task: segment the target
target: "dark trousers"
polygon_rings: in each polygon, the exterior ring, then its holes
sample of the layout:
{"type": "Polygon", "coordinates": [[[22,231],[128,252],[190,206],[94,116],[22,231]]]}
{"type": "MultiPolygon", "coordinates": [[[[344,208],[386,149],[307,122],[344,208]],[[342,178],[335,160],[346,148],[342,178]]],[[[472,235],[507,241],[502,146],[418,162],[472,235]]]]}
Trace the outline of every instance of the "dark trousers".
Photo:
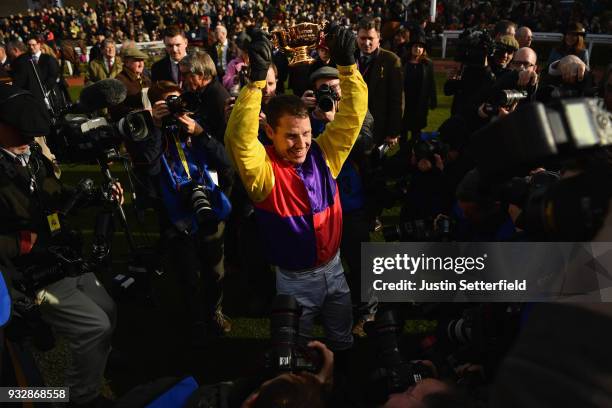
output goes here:
{"type": "Polygon", "coordinates": [[[358,318],[364,314],[368,314],[370,310],[371,302],[362,302],[361,297],[361,242],[370,242],[369,233],[369,224],[365,209],[348,212],[343,212],[343,226],[341,246],[341,255],[343,260],[348,267],[347,281],[349,285],[353,305],[358,307],[358,312],[355,317],[358,318]]]}
{"type": "Polygon", "coordinates": [[[166,241],[168,253],[169,268],[177,274],[192,322],[203,322],[210,321],[216,311],[220,309],[223,296],[223,289],[222,285],[225,272],[224,265],[224,222],[220,222],[216,234],[196,236],[178,235],[170,238],[166,241]]]}

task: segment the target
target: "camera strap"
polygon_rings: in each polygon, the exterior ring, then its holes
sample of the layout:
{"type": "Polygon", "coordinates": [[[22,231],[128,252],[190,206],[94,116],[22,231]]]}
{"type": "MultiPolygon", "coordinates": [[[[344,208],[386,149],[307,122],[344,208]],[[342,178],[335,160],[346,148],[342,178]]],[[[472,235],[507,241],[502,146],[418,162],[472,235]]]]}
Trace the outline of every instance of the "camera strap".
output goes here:
{"type": "Polygon", "coordinates": [[[188,163],[186,158],[185,153],[177,136],[178,135],[173,135],[174,140],[177,150],[179,157],[187,175],[189,180],[191,180],[192,179],[190,173],[188,163]]]}

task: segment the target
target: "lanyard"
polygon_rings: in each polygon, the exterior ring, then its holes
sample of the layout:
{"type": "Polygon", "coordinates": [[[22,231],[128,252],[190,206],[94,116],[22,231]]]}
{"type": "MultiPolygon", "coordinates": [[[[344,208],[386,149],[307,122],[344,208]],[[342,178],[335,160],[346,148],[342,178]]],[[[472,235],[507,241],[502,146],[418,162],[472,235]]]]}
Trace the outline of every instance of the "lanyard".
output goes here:
{"type": "Polygon", "coordinates": [[[184,151],[178,138],[176,134],[173,137],[176,145],[178,154],[189,180],[191,180],[192,179],[190,173],[189,168],[184,151]]]}

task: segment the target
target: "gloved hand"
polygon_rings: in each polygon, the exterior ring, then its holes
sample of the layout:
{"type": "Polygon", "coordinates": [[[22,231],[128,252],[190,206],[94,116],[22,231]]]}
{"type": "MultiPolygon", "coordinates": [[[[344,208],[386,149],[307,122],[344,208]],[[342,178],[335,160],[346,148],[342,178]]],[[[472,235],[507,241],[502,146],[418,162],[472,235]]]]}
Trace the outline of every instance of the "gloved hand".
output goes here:
{"type": "Polygon", "coordinates": [[[325,33],[326,34],[325,41],[330,51],[332,60],[338,65],[343,66],[349,66],[355,64],[356,41],[355,36],[351,30],[340,26],[336,24],[332,24],[326,28],[325,33]]]}
{"type": "Polygon", "coordinates": [[[250,72],[250,77],[251,81],[260,81],[266,79],[268,70],[272,60],[272,45],[266,33],[259,29],[254,29],[250,34],[251,38],[251,42],[248,48],[250,72]]]}

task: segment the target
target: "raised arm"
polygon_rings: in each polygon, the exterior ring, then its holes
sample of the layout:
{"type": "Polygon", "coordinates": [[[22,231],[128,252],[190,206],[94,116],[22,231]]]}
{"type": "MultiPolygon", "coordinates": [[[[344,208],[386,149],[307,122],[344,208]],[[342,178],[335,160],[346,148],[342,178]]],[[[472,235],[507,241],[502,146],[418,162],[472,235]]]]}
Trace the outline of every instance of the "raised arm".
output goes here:
{"type": "Polygon", "coordinates": [[[328,165],[334,178],[338,175],[358,136],[368,108],[368,91],[367,86],[356,66],[354,56],[356,44],[354,34],[349,30],[337,27],[333,27],[327,35],[327,40],[331,50],[333,59],[337,62],[342,93],[342,97],[339,103],[338,111],[333,121],[326,126],[326,130],[316,140],[324,154],[328,165]]]}
{"type": "Polygon", "coordinates": [[[251,84],[243,88],[235,104],[228,122],[225,134],[225,148],[229,156],[240,176],[243,184],[251,200],[258,202],[263,201],[274,187],[274,177],[271,163],[262,144],[258,141],[259,115],[261,109],[262,91],[266,84],[265,79],[272,56],[271,45],[263,32],[252,35],[252,41],[249,52],[251,64],[251,84]]]}

